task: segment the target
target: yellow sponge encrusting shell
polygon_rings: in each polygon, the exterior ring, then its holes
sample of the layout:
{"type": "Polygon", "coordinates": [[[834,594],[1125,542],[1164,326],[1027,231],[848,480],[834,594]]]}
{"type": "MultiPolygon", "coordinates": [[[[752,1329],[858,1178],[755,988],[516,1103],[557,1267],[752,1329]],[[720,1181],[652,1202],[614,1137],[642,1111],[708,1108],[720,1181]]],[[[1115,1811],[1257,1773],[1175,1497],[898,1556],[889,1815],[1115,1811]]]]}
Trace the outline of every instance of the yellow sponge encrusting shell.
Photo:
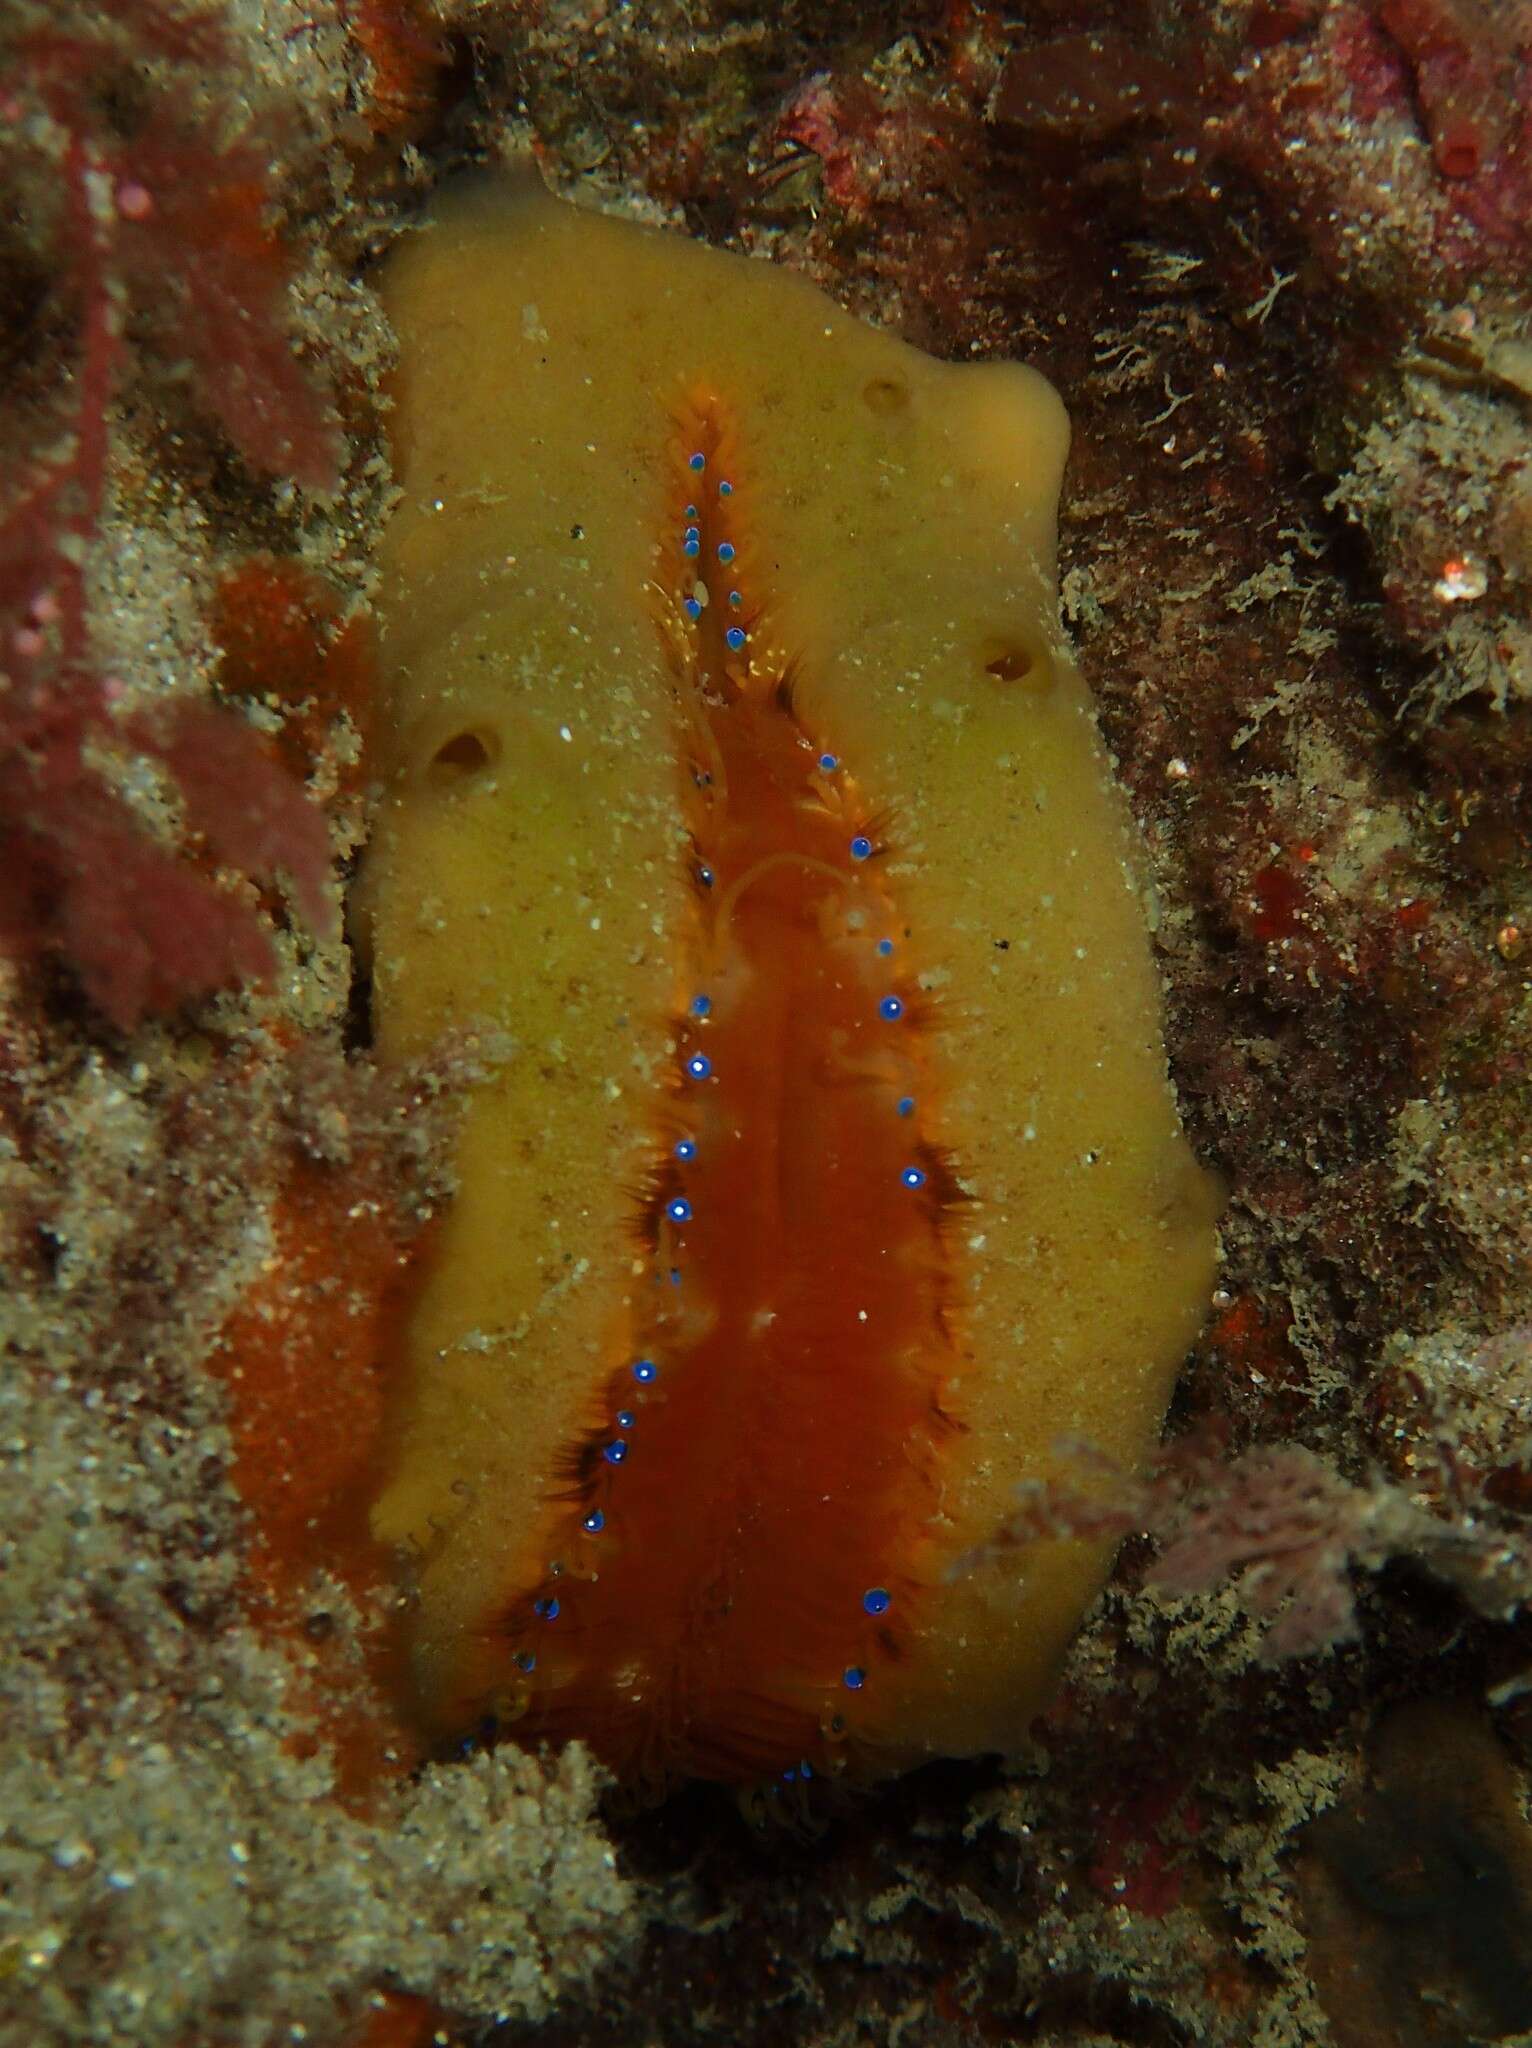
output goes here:
{"type": "MultiPolygon", "coordinates": [[[[588,1583],[560,1528],[563,1460],[600,1412],[645,1260],[632,1220],[669,1084],[694,906],[680,760],[690,713],[654,619],[671,503],[675,406],[699,385],[723,395],[736,426],[763,622],[751,660],[793,664],[795,716],[889,812],[883,876],[918,954],[940,1052],[943,1137],[965,1201],[949,1238],[962,1317],[940,1394],[958,1418],[931,1498],[913,1507],[926,1590],[900,1657],[844,1705],[852,1765],[869,1775],[930,1755],[1018,1746],[1110,1561],[1109,1545],[1051,1541],[949,1583],[945,1567],[1002,1524],[1020,1481],[1054,1472],[1059,1439],[1084,1437],[1130,1468],[1154,1445],[1178,1366],[1202,1319],[1213,1275],[1215,1200],[1183,1137],[1166,1073],[1156,977],[1128,814],[1056,624],[1055,519],[1068,424],[1045,379],[1015,364],[947,365],[859,322],[787,271],[577,210],[518,180],[484,179],[444,196],[388,262],[382,296],[401,343],[392,442],[403,496],[385,541],[382,607],[390,697],[385,796],[357,897],[383,1060],[421,1056],[451,1034],[503,1034],[505,1055],[465,1096],[455,1196],[402,1340],[389,1457],[373,1525],[416,1560],[410,1667],[421,1715],[443,1729],[475,1711],[524,1710],[497,1621],[557,1561],[588,1583]]],[[[768,1543],[770,1474],[739,1516],[768,1543]]],[[[662,1690],[681,1653],[665,1645],[649,1681],[662,1690]]]]}

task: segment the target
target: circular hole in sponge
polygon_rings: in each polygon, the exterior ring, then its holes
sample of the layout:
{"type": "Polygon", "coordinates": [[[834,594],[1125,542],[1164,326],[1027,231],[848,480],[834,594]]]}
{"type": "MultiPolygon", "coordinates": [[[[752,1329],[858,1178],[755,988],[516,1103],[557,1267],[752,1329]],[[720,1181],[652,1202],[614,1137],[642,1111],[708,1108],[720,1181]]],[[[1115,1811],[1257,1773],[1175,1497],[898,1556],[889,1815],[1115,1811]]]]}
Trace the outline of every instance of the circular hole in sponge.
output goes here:
{"type": "Polygon", "coordinates": [[[1008,685],[1024,685],[1031,693],[1040,694],[1049,688],[1054,678],[1052,660],[1045,649],[1017,639],[996,639],[986,650],[983,664],[985,672],[999,682],[1008,685]]]}
{"type": "Polygon", "coordinates": [[[864,385],[862,395],[864,402],[876,416],[890,417],[904,410],[910,403],[910,391],[907,383],[901,376],[875,377],[864,385]]]}
{"type": "Polygon", "coordinates": [[[460,787],[495,764],[500,754],[500,740],[493,731],[481,728],[469,728],[453,734],[438,747],[430,760],[427,773],[432,784],[441,789],[452,789],[460,787]]]}

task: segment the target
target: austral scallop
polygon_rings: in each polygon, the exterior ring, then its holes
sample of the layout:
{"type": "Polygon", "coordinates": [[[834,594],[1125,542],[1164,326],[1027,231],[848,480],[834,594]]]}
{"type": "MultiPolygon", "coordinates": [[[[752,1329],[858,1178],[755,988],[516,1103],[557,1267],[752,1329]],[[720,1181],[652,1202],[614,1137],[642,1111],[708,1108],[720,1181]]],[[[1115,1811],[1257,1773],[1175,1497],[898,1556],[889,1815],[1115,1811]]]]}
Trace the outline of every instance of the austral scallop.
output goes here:
{"type": "Polygon", "coordinates": [[[403,497],[386,540],[382,610],[392,698],[389,785],[359,891],[381,1058],[398,1062],[468,1032],[498,1053],[463,1098],[454,1195],[401,1335],[375,1532],[409,1561],[411,1702],[428,1729],[587,1744],[641,1793],[691,1775],[759,1789],[1017,1745],[1110,1561],[1102,1545],[1063,1540],[963,1577],[950,1566],[1003,1522],[1019,1481],[1048,1473],[1061,1437],[1085,1437],[1130,1466],[1150,1448],[1212,1283],[1214,1200],[1182,1137],[1162,1051],[1159,999],[1125,809],[1055,625],[1055,508],[1068,428],[1052,388],[1020,365],[948,366],[856,321],[786,271],[558,205],[526,181],[482,181],[451,192],[390,262],[383,293],[401,343],[393,442],[403,497]]]}

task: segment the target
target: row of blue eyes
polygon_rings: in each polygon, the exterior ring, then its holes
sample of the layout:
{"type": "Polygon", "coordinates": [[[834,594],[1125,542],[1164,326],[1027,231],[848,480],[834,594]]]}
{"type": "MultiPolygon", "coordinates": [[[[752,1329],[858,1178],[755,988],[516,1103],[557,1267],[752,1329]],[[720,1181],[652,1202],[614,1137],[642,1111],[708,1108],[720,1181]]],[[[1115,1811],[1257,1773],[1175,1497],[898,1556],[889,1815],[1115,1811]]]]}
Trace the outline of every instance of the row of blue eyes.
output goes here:
{"type": "MultiPolygon", "coordinates": [[[[865,1614],[881,1617],[891,1607],[891,1596],[885,1587],[869,1588],[861,1598],[865,1614]]],[[[640,1359],[631,1368],[633,1379],[642,1386],[655,1383],[660,1372],[653,1360],[640,1359]]],[[[629,1444],[618,1436],[603,1445],[602,1456],[609,1465],[625,1463],[629,1444]]],[[[550,1595],[535,1600],[533,1613],[546,1623],[555,1620],[561,1611],[558,1598],[550,1595]]],[[[688,1060],[686,1070],[692,1079],[706,1080],[713,1070],[706,1055],[696,1054],[688,1060]]],[[[886,1021],[895,1021],[903,1014],[904,1004],[892,994],[880,1000],[879,1013],[886,1021]]],[[[667,1215],[678,1224],[691,1220],[693,1207],[682,1197],[667,1204],[667,1215]]],[[[865,1686],[865,1668],[851,1664],[842,1673],[843,1684],[853,1692],[865,1686]]],[[[600,1534],[606,1523],[605,1512],[597,1507],[582,1518],[582,1528],[591,1535],[600,1534]]],[[[852,859],[863,860],[872,854],[872,842],[863,834],[849,842],[852,859]]],[[[684,1162],[696,1158],[698,1149],[694,1139],[681,1139],[674,1148],[676,1157],[684,1162]]],[[[905,1185],[914,1188],[923,1185],[927,1176],[918,1168],[908,1167],[900,1175],[905,1185]]],[[[633,1410],[619,1410],[616,1419],[619,1429],[632,1429],[638,1420],[633,1410]]],[[[703,1018],[711,1012],[711,999],[701,994],[692,1003],[693,1014],[703,1018]]],[[[782,1774],[786,1780],[814,1775],[807,1760],[782,1774]]],[[[685,552],[694,556],[700,549],[700,538],[695,529],[687,529],[685,552]]],[[[733,627],[726,635],[727,645],[736,650],[745,644],[744,631],[733,627]]],[[[819,767],[828,774],[840,764],[832,753],[819,756],[819,767]]],[[[515,1660],[526,1673],[535,1668],[535,1655],[524,1651],[515,1660]]],[[[726,564],[735,558],[735,548],[725,541],[718,549],[719,559],[726,564]]],[[[915,1099],[905,1096],[898,1104],[899,1115],[913,1114],[915,1099]]],[[[689,458],[690,469],[702,470],[706,458],[698,452],[689,458]]],[[[878,941],[878,952],[885,957],[894,951],[891,939],[878,941]]],[[[701,604],[689,598],[685,607],[692,618],[700,616],[701,604]]],[[[719,485],[720,495],[729,495],[733,487],[725,481],[719,485]]],[[[730,593],[730,602],[739,603],[738,593],[730,593]]],[[[687,507],[687,517],[695,517],[695,508],[687,507]]],[[[703,869],[703,879],[711,882],[711,873],[703,869]]]]}
{"type": "MultiPolygon", "coordinates": [[[[691,558],[701,553],[700,528],[688,524],[683,541],[683,552],[691,558]]],[[[851,843],[852,857],[859,860],[869,857],[872,851],[871,840],[859,834],[851,843]]],[[[739,651],[745,645],[747,636],[741,628],[733,627],[725,633],[726,643],[732,651],[739,651]]],[[[841,763],[835,753],[826,751],[818,757],[818,766],[826,775],[835,772],[841,763]]],[[[737,551],[730,541],[719,543],[716,555],[725,566],[735,561],[737,551]]],[[[684,599],[684,610],[693,621],[700,619],[704,605],[694,596],[684,599]]],[[[705,457],[695,453],[688,461],[693,471],[705,467],[705,457]]],[[[739,590],[731,590],[728,595],[729,605],[738,607],[743,601],[739,590]]],[[[689,504],[684,511],[689,522],[698,517],[697,505],[689,504]]],[[[726,481],[719,484],[719,496],[731,496],[733,487],[726,481]]],[[[711,879],[704,869],[703,880],[711,879]]]]}
{"type": "MultiPolygon", "coordinates": [[[[683,543],[683,553],[694,558],[700,554],[700,530],[694,526],[687,527],[683,543]]],[[[726,629],[725,642],[731,651],[738,652],[744,648],[747,637],[745,631],[736,625],[726,629]]],[[[725,541],[718,546],[717,559],[726,566],[735,560],[737,550],[731,542],[725,541]]],[[[695,597],[688,597],[684,602],[684,609],[693,621],[701,617],[702,605],[695,597]]],[[[699,473],[705,466],[705,456],[699,452],[689,456],[688,468],[699,473]]],[[[717,489],[721,497],[732,496],[733,486],[729,481],[721,481],[717,489]]],[[[739,591],[729,593],[729,602],[737,607],[742,601],[739,591]]],[[[696,505],[687,505],[686,516],[690,521],[698,516],[696,505]]]]}

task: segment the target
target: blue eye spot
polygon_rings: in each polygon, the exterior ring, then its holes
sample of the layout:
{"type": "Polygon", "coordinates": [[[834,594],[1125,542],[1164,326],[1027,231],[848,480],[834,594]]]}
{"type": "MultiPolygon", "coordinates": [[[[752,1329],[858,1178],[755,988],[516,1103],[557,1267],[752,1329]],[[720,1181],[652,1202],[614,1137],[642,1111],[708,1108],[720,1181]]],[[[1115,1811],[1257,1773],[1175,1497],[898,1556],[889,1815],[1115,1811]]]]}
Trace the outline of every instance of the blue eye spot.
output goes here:
{"type": "Polygon", "coordinates": [[[700,619],[702,608],[701,602],[694,597],[689,597],[684,600],[684,609],[688,617],[694,621],[700,619]]]}
{"type": "Polygon", "coordinates": [[[859,1666],[853,1665],[847,1667],[843,1674],[843,1682],[847,1689],[854,1691],[860,1690],[865,1682],[865,1670],[859,1666]]]}
{"type": "Polygon", "coordinates": [[[718,491],[720,496],[726,497],[732,495],[734,487],[730,481],[725,480],[719,482],[718,491]]]}
{"type": "Polygon", "coordinates": [[[684,1138],[676,1143],[674,1147],[674,1156],[679,1160],[688,1162],[696,1158],[698,1150],[696,1142],[689,1138],[684,1138]]]}
{"type": "Polygon", "coordinates": [[[714,873],[708,866],[700,865],[696,871],[696,878],[702,886],[712,888],[715,878],[714,873]]]}
{"type": "Polygon", "coordinates": [[[885,1588],[877,1587],[864,1592],[862,1604],[865,1612],[871,1616],[879,1616],[887,1612],[891,1604],[891,1596],[885,1588]]]}
{"type": "Polygon", "coordinates": [[[746,642],[746,635],[742,628],[735,626],[727,629],[725,636],[727,646],[733,651],[738,651],[743,648],[746,642]]]}
{"type": "Polygon", "coordinates": [[[894,942],[888,938],[883,938],[877,942],[877,951],[880,956],[887,957],[891,956],[894,950],[894,942]]]}
{"type": "Polygon", "coordinates": [[[904,1005],[900,998],[894,995],[887,995],[879,1002],[879,1014],[886,1021],[896,1021],[904,1014],[904,1005]]]}
{"type": "Polygon", "coordinates": [[[630,1410],[623,1410],[618,1412],[616,1419],[619,1428],[630,1429],[634,1427],[637,1419],[635,1413],[630,1410]]]}
{"type": "Polygon", "coordinates": [[[552,1596],[545,1596],[534,1601],[534,1613],[542,1620],[551,1621],[557,1618],[561,1610],[559,1600],[552,1596]]]}
{"type": "Polygon", "coordinates": [[[677,1197],[666,1205],[666,1217],[674,1224],[683,1225],[693,1219],[693,1209],[691,1203],[683,1197],[677,1197]]]}
{"type": "Polygon", "coordinates": [[[921,1168],[911,1166],[902,1170],[901,1179],[904,1186],[911,1189],[918,1189],[926,1183],[927,1175],[921,1168]]]}
{"type": "Polygon", "coordinates": [[[901,1097],[897,1105],[897,1113],[902,1117],[907,1117],[913,1115],[916,1105],[915,1097],[910,1096],[901,1097]]]}
{"type": "Polygon", "coordinates": [[[706,1055],[698,1053],[689,1057],[685,1064],[686,1073],[694,1080],[705,1080],[712,1074],[711,1062],[706,1055]]]}
{"type": "Polygon", "coordinates": [[[740,592],[736,590],[731,590],[728,595],[728,601],[731,606],[737,607],[742,604],[742,596],[740,592]]]}
{"type": "Polygon", "coordinates": [[[625,1440],[618,1438],[605,1443],[602,1448],[602,1456],[607,1463],[615,1466],[625,1461],[629,1447],[625,1440]]]}
{"type": "Polygon", "coordinates": [[[536,1667],[536,1657],[531,1651],[521,1651],[516,1654],[514,1661],[518,1669],[524,1673],[531,1673],[536,1667]]]}
{"type": "Polygon", "coordinates": [[[710,1014],[712,1006],[711,998],[705,994],[700,994],[693,998],[691,1006],[692,1013],[699,1017],[705,1017],[710,1014]]]}
{"type": "Polygon", "coordinates": [[[652,1360],[642,1359],[635,1362],[632,1367],[632,1377],[641,1384],[649,1384],[655,1381],[658,1376],[658,1367],[652,1360]]]}
{"type": "Polygon", "coordinates": [[[857,835],[851,840],[849,849],[852,859],[856,861],[863,861],[870,857],[873,850],[871,839],[865,835],[857,835]]]}
{"type": "Polygon", "coordinates": [[[689,532],[684,542],[683,549],[684,554],[689,557],[697,557],[700,553],[700,541],[695,532],[689,532]]]}
{"type": "Polygon", "coordinates": [[[594,1509],[582,1519],[582,1527],[587,1533],[594,1534],[600,1533],[605,1525],[605,1513],[599,1509],[594,1509]]]}
{"type": "Polygon", "coordinates": [[[688,504],[685,509],[685,518],[689,521],[695,521],[698,516],[698,507],[694,504],[688,504]]]}
{"type": "Polygon", "coordinates": [[[832,753],[826,752],[819,755],[818,764],[821,771],[828,774],[834,771],[839,766],[838,757],[832,753]]]}
{"type": "Polygon", "coordinates": [[[717,555],[720,562],[726,565],[735,559],[736,549],[732,543],[726,541],[719,544],[717,551],[717,555]]]}
{"type": "Polygon", "coordinates": [[[689,456],[688,467],[695,472],[700,472],[705,466],[705,455],[699,451],[689,456]]]}

